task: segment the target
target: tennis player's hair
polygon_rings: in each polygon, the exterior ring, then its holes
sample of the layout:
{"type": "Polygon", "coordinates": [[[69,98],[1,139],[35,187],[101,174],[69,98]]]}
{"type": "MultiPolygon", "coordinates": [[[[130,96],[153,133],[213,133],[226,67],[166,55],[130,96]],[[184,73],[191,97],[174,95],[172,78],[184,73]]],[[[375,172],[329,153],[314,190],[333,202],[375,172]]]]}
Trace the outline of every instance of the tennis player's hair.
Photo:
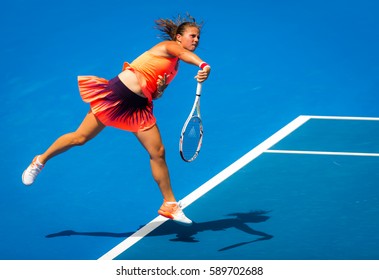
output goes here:
{"type": "Polygon", "coordinates": [[[183,35],[184,32],[187,27],[195,27],[199,29],[199,32],[203,26],[203,22],[199,23],[197,23],[194,17],[193,17],[188,13],[187,12],[185,16],[178,15],[176,18],[172,19],[161,19],[155,20],[155,24],[156,24],[155,28],[159,30],[161,33],[159,37],[165,40],[171,40],[175,41],[176,39],[176,35],[178,34],[183,35]]]}

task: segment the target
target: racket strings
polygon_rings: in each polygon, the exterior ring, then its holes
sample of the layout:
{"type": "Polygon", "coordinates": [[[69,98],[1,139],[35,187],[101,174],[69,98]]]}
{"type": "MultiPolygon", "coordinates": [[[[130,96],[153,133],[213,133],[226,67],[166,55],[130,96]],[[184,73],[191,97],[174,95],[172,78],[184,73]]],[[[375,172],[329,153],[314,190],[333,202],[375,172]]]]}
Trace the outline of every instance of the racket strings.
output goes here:
{"type": "Polygon", "coordinates": [[[183,159],[188,160],[190,160],[194,158],[197,154],[200,148],[202,133],[201,119],[197,117],[192,117],[188,123],[183,135],[181,151],[183,159]]]}

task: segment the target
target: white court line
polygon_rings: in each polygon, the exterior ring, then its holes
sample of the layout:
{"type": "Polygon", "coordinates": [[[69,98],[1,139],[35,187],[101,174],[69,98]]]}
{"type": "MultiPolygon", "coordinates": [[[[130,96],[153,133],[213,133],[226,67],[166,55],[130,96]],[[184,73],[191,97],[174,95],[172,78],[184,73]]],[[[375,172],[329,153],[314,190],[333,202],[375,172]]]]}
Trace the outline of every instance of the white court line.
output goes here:
{"type": "Polygon", "coordinates": [[[99,260],[112,260],[115,258],[127,249],[136,243],[141,239],[147,235],[166,221],[167,219],[161,216],[158,216],[153,220],[120,243],[105,254],[101,257],[100,256],[99,260]]]}
{"type": "Polygon", "coordinates": [[[379,153],[367,153],[347,152],[340,152],[320,151],[311,151],[291,150],[268,150],[264,152],[267,153],[271,153],[290,154],[299,154],[318,155],[329,155],[348,156],[358,156],[375,157],[379,157],[379,153]]]}
{"type": "Polygon", "coordinates": [[[349,120],[366,121],[379,121],[379,118],[375,117],[357,117],[339,116],[324,116],[310,115],[306,117],[308,117],[312,119],[318,119],[335,120],[349,120]]]}
{"type": "MultiPolygon", "coordinates": [[[[222,171],[205,183],[181,200],[183,209],[215,187],[263,153],[265,151],[287,136],[310,119],[310,116],[299,116],[291,122],[260,144],[222,171]]],[[[98,259],[100,260],[111,260],[115,258],[137,242],[153,230],[165,222],[167,219],[159,216],[155,219],[146,225],[98,259]]]]}
{"type": "MultiPolygon", "coordinates": [[[[267,150],[266,153],[272,153],[293,154],[299,154],[320,155],[329,155],[350,156],[368,156],[375,157],[379,156],[379,154],[377,153],[367,153],[345,152],[340,152],[320,151],[316,151],[286,150],[267,150]]],[[[308,117],[311,119],[315,119],[336,120],[343,120],[364,121],[379,121],[379,118],[373,117],[359,117],[337,116],[326,116],[309,115],[303,117],[308,117]]]]}

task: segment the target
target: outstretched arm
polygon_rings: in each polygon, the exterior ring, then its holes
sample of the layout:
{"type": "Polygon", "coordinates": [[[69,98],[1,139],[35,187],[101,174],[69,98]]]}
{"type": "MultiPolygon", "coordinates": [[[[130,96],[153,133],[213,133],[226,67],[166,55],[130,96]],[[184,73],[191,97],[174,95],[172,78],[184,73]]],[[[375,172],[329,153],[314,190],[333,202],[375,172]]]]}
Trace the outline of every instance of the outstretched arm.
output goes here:
{"type": "Polygon", "coordinates": [[[206,63],[198,56],[194,53],[188,50],[187,50],[181,46],[176,42],[168,42],[164,45],[166,46],[166,50],[169,55],[177,57],[181,60],[187,63],[195,65],[201,68],[195,77],[199,83],[203,82],[207,79],[209,75],[211,70],[210,66],[206,63]]]}
{"type": "Polygon", "coordinates": [[[174,41],[166,41],[164,45],[166,53],[171,56],[177,57],[181,60],[187,63],[192,64],[198,66],[202,61],[203,60],[194,53],[184,48],[176,42],[174,41]]]}

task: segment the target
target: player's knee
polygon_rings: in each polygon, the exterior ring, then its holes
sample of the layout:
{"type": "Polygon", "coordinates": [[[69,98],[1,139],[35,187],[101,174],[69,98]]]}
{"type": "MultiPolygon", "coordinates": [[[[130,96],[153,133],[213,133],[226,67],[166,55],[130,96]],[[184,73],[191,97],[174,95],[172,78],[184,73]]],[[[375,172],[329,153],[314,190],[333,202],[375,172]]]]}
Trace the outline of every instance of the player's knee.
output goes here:
{"type": "Polygon", "coordinates": [[[157,147],[150,153],[151,158],[154,159],[165,159],[165,147],[162,145],[161,145],[157,147]]]}
{"type": "Polygon", "coordinates": [[[81,146],[88,142],[91,139],[84,135],[82,135],[74,134],[74,136],[72,140],[73,145],[77,146],[81,146]]]}

